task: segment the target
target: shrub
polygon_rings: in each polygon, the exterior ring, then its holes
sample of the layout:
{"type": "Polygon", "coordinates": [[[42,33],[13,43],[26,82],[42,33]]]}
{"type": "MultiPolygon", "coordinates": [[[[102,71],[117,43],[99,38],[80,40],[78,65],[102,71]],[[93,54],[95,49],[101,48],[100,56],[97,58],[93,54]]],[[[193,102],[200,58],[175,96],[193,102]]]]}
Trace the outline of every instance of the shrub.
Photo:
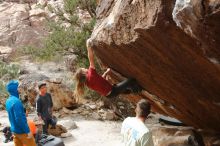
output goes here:
{"type": "Polygon", "coordinates": [[[18,78],[20,71],[19,66],[14,64],[7,64],[4,62],[0,61],[0,80],[1,78],[0,83],[0,98],[4,98],[8,95],[6,90],[5,87],[5,83],[12,79],[14,79],[18,78]]]}
{"type": "Polygon", "coordinates": [[[5,82],[1,81],[0,82],[0,99],[3,98],[7,97],[8,95],[8,94],[5,87],[5,82]]]}
{"type": "Polygon", "coordinates": [[[48,20],[48,29],[50,32],[49,36],[44,40],[44,44],[42,48],[37,48],[32,46],[28,46],[18,51],[18,54],[30,55],[32,59],[39,61],[48,61],[56,59],[61,59],[64,55],[69,54],[67,55],[73,54],[77,56],[76,62],[79,66],[83,65],[88,65],[87,51],[86,46],[86,41],[90,36],[96,21],[95,16],[96,0],[64,0],[64,10],[58,7],[54,8],[52,6],[48,6],[49,10],[55,13],[59,17],[58,21],[54,21],[48,20]],[[86,23],[81,20],[78,15],[80,9],[88,12],[91,18],[86,23]],[[68,24],[68,27],[64,26],[64,24],[68,24]],[[65,16],[68,15],[68,18],[65,16]]]}
{"type": "Polygon", "coordinates": [[[1,80],[7,81],[13,79],[17,78],[19,75],[20,70],[18,65],[12,64],[7,64],[4,62],[0,61],[0,76],[1,80]]]}

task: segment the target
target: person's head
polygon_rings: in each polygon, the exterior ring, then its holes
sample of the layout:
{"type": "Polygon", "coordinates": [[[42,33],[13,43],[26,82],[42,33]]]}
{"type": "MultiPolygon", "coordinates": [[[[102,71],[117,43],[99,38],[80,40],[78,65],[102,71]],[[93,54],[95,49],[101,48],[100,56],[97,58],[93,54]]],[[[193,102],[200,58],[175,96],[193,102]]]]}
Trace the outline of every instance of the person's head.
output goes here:
{"type": "Polygon", "coordinates": [[[19,84],[18,80],[12,80],[8,82],[6,86],[6,89],[10,95],[14,96],[18,98],[19,98],[19,94],[18,89],[19,84]]]}
{"type": "Polygon", "coordinates": [[[84,93],[86,81],[86,77],[87,69],[83,68],[79,68],[76,72],[74,76],[75,81],[76,83],[75,92],[76,96],[82,96],[84,93]]]}
{"type": "Polygon", "coordinates": [[[40,82],[38,86],[40,94],[43,95],[45,95],[47,92],[47,87],[45,82],[40,82]]]}
{"type": "Polygon", "coordinates": [[[151,111],[151,107],[150,103],[146,100],[145,99],[141,99],[137,104],[136,111],[136,116],[141,118],[146,119],[150,113],[151,111]]]}

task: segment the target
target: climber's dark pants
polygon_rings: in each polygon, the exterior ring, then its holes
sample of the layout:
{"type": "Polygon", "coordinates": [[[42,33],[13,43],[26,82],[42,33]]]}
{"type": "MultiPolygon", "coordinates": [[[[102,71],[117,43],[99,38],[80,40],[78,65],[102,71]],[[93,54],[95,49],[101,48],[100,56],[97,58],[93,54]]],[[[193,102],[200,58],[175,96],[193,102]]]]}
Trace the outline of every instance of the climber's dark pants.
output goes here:
{"type": "Polygon", "coordinates": [[[48,134],[48,129],[50,124],[53,128],[54,128],[56,124],[53,120],[52,118],[50,119],[44,119],[43,132],[43,134],[48,134]]]}
{"type": "Polygon", "coordinates": [[[128,78],[130,79],[127,79],[113,86],[111,93],[106,97],[110,98],[115,97],[119,95],[120,94],[129,94],[133,92],[133,93],[137,93],[137,92],[141,91],[142,88],[138,84],[136,80],[132,78],[128,78]]]}

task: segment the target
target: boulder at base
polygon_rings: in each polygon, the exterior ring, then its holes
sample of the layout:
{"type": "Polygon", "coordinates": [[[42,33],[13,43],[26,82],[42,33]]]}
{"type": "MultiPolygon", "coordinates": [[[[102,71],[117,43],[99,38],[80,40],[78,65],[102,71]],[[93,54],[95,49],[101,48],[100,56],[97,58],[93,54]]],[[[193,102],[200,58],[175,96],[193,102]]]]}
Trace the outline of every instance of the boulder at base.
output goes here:
{"type": "Polygon", "coordinates": [[[48,93],[50,93],[52,97],[53,102],[54,110],[56,110],[60,109],[64,107],[72,107],[77,105],[75,104],[77,104],[72,90],[62,83],[62,80],[52,80],[48,77],[44,75],[40,74],[26,74],[20,77],[22,90],[23,90],[21,96],[22,100],[28,99],[29,102],[34,106],[35,106],[37,94],[38,94],[38,90],[37,83],[40,81],[44,81],[47,83],[47,87],[48,93]]]}

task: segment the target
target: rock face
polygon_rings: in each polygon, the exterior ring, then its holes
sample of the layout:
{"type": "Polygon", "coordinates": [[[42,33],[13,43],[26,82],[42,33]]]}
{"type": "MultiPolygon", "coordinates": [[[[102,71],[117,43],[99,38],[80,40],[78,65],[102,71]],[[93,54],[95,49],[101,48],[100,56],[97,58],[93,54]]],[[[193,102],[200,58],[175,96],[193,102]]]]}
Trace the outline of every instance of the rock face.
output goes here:
{"type": "Polygon", "coordinates": [[[42,47],[42,41],[49,33],[45,24],[46,24],[47,20],[55,20],[57,16],[56,15],[56,14],[51,11],[50,12],[50,8],[54,8],[58,7],[62,9],[63,4],[63,0],[50,1],[44,0],[5,0],[4,2],[0,2],[0,18],[1,22],[0,27],[0,47],[3,46],[8,46],[13,48],[14,49],[26,46],[42,47]]]}
{"type": "Polygon", "coordinates": [[[41,42],[41,39],[47,35],[47,33],[43,25],[33,25],[35,24],[33,19],[37,17],[39,23],[43,17],[43,15],[39,15],[42,13],[36,13],[38,12],[33,13],[32,11],[39,11],[38,9],[32,10],[31,9],[30,4],[26,3],[20,4],[21,3],[2,2],[4,3],[0,3],[0,17],[1,21],[0,30],[0,45],[3,46],[9,46],[15,48],[20,47],[26,45],[31,45],[40,46],[41,42]]]}
{"type": "Polygon", "coordinates": [[[151,0],[147,1],[143,0],[101,0],[97,10],[97,15],[98,21],[92,35],[94,42],[93,47],[97,56],[101,59],[102,63],[112,68],[123,75],[129,77],[135,77],[145,90],[142,96],[150,100],[155,110],[163,114],[171,116],[176,118],[188,125],[198,128],[213,130],[219,132],[220,128],[220,70],[219,66],[220,56],[220,2],[217,0],[157,0],[151,0]]]}

